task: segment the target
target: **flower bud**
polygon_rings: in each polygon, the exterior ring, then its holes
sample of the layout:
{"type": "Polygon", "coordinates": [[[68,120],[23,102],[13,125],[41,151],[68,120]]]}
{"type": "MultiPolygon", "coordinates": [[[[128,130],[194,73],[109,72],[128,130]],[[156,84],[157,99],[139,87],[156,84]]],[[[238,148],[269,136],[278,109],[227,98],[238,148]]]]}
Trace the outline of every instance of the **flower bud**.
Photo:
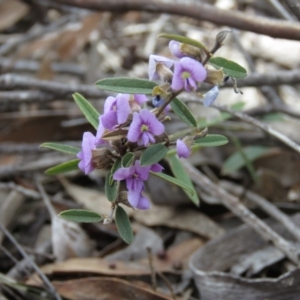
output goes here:
{"type": "Polygon", "coordinates": [[[178,58],[189,57],[197,60],[201,62],[201,53],[200,49],[191,45],[172,40],[169,44],[169,48],[173,56],[177,57],[178,58]]]}
{"type": "Polygon", "coordinates": [[[224,81],[224,74],[222,70],[222,69],[217,70],[211,69],[207,69],[207,76],[204,82],[208,83],[212,85],[222,85],[224,81]]]}

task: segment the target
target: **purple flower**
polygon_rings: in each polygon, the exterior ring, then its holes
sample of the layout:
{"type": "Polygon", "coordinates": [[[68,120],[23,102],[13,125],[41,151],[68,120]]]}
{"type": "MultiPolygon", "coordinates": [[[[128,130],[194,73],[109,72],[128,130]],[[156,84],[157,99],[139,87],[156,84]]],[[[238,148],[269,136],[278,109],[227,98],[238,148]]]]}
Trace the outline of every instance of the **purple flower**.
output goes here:
{"type": "Polygon", "coordinates": [[[188,158],[191,152],[190,148],[181,140],[179,138],[176,143],[176,146],[177,154],[179,158],[188,158]]]}
{"type": "Polygon", "coordinates": [[[133,120],[129,128],[127,137],[130,142],[137,142],[138,145],[142,145],[146,146],[149,142],[154,143],[155,141],[154,135],[155,136],[161,135],[164,131],[164,125],[157,119],[155,115],[147,110],[143,109],[138,113],[134,112],[133,116],[133,120]]]}
{"type": "Polygon", "coordinates": [[[142,192],[144,188],[144,181],[148,179],[150,171],[157,172],[161,172],[163,168],[158,164],[154,164],[151,166],[141,166],[139,161],[137,160],[134,165],[126,168],[121,168],[116,171],[113,176],[113,180],[126,180],[126,186],[128,190],[128,200],[130,204],[134,207],[141,209],[147,209],[150,205],[148,199],[142,196],[142,192]]]}
{"type": "Polygon", "coordinates": [[[93,158],[92,151],[97,148],[95,146],[96,138],[93,134],[89,132],[85,132],[83,135],[82,145],[82,149],[77,155],[77,156],[80,160],[80,161],[78,165],[79,169],[85,173],[86,175],[94,170],[96,168],[93,166],[92,159],[93,158]]]}
{"type": "Polygon", "coordinates": [[[177,41],[173,40],[172,39],[169,43],[169,47],[170,51],[172,54],[174,56],[178,58],[183,58],[181,57],[187,56],[183,54],[180,48],[181,47],[181,43],[177,41]]]}
{"type": "Polygon", "coordinates": [[[218,97],[219,91],[219,87],[217,86],[215,86],[205,94],[203,101],[203,103],[205,107],[209,107],[216,99],[218,97]]]}
{"type": "Polygon", "coordinates": [[[203,65],[199,62],[193,59],[188,57],[183,57],[185,58],[181,58],[179,62],[175,62],[174,67],[174,73],[172,81],[172,85],[171,85],[173,90],[180,90],[184,88],[188,93],[192,90],[196,90],[197,86],[196,82],[202,82],[206,79],[207,72],[203,65]]]}
{"type": "Polygon", "coordinates": [[[131,110],[130,107],[129,103],[130,95],[128,94],[118,94],[116,98],[115,98],[111,96],[106,99],[104,106],[104,113],[102,116],[102,125],[107,129],[113,129],[114,126],[125,123],[128,117],[131,110]]]}
{"type": "Polygon", "coordinates": [[[158,74],[156,69],[157,65],[157,64],[161,64],[167,67],[167,68],[171,68],[173,66],[174,62],[174,60],[169,59],[162,56],[154,55],[151,54],[149,57],[149,68],[148,70],[149,80],[156,80],[160,79],[160,75],[158,74]]]}

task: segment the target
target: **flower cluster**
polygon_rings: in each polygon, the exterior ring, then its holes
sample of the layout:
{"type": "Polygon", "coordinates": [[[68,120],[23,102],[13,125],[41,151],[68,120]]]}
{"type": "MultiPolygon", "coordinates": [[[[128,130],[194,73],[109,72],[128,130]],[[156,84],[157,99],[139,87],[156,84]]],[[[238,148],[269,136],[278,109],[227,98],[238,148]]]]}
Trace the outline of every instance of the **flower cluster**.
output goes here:
{"type": "MultiPolygon", "coordinates": [[[[90,132],[83,133],[82,150],[76,155],[80,160],[78,167],[87,175],[96,168],[102,167],[111,168],[115,160],[121,159],[123,154],[129,151],[129,146],[134,147],[126,142],[117,144],[113,134],[118,132],[121,128],[126,134],[120,138],[126,140],[132,144],[136,144],[137,147],[146,147],[150,144],[156,142],[156,137],[162,135],[165,130],[164,126],[152,112],[141,107],[148,99],[145,95],[138,94],[134,95],[124,94],[119,94],[115,97],[108,97],[104,104],[104,112],[99,118],[99,125],[95,136],[90,132]],[[103,164],[103,160],[109,163],[103,164]],[[107,151],[99,151],[104,149],[107,151]]],[[[126,168],[121,168],[116,171],[113,178],[116,180],[126,180],[128,192],[128,200],[132,207],[143,209],[149,208],[149,201],[142,194],[144,187],[143,181],[147,180],[150,171],[159,172],[163,169],[158,163],[148,167],[144,167],[140,165],[139,160],[136,160],[133,166],[126,168]]]]}
{"type": "MultiPolygon", "coordinates": [[[[184,90],[188,92],[197,91],[199,84],[208,78],[208,71],[202,64],[200,49],[190,45],[182,44],[176,41],[171,41],[169,45],[170,51],[175,58],[175,60],[156,55],[150,55],[149,62],[149,80],[161,80],[163,84],[156,86],[153,90],[152,104],[156,108],[152,111],[145,109],[145,104],[148,100],[146,96],[141,94],[132,95],[128,94],[119,94],[115,97],[110,96],[105,100],[103,113],[99,118],[99,125],[95,136],[90,132],[84,132],[82,143],[82,150],[76,155],[80,160],[78,167],[87,175],[96,168],[102,168],[110,170],[116,162],[121,162],[123,156],[129,152],[133,153],[133,161],[126,167],[117,167],[112,176],[112,180],[120,181],[126,180],[127,200],[132,207],[140,209],[148,209],[150,205],[148,199],[143,196],[144,183],[148,178],[150,172],[161,172],[163,167],[156,163],[149,166],[142,166],[140,161],[141,151],[145,149],[150,145],[164,141],[166,146],[170,145],[168,138],[162,139],[166,136],[163,122],[165,118],[159,115],[163,112],[164,117],[171,107],[164,100],[171,94],[178,94],[184,90]]],[[[188,136],[176,142],[177,153],[179,158],[187,158],[190,154],[194,141],[193,137],[188,136]]],[[[204,105],[209,106],[216,98],[218,94],[217,85],[205,95],[204,105]]]]}

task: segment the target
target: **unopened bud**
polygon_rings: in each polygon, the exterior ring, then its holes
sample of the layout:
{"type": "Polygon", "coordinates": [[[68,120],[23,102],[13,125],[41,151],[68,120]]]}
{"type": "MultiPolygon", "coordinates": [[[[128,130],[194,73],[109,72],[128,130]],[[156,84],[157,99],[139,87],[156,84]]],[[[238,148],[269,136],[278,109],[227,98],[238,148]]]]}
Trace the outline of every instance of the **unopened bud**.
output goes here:
{"type": "Polygon", "coordinates": [[[158,63],[156,64],[156,68],[155,70],[158,75],[162,81],[170,83],[172,82],[173,74],[173,72],[167,67],[163,64],[162,63],[158,63]]]}
{"type": "Polygon", "coordinates": [[[220,44],[221,46],[223,42],[226,38],[228,34],[229,33],[232,31],[228,30],[224,30],[220,32],[219,32],[216,37],[216,43],[220,44]]]}
{"type": "Polygon", "coordinates": [[[222,85],[224,81],[224,74],[222,70],[223,69],[215,70],[211,69],[207,69],[207,76],[204,82],[208,83],[212,85],[222,85]]]}
{"type": "Polygon", "coordinates": [[[201,62],[202,60],[201,52],[199,48],[193,46],[188,44],[184,44],[183,42],[180,47],[181,52],[186,56],[193,58],[201,62]]]}

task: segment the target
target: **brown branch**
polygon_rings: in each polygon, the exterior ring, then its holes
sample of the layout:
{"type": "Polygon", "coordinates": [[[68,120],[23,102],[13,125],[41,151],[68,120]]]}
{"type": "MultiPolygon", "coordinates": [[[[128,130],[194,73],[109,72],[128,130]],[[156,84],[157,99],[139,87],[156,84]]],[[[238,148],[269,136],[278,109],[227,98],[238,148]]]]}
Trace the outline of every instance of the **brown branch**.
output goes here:
{"type": "Polygon", "coordinates": [[[109,1],[103,0],[56,0],[53,2],[64,4],[100,11],[122,12],[135,11],[145,11],[155,13],[167,13],[182,16],[190,17],[200,21],[208,21],[220,25],[224,25],[235,28],[267,35],[278,38],[282,38],[296,40],[300,40],[300,25],[296,23],[285,21],[278,21],[267,18],[259,17],[247,14],[237,11],[223,10],[207,4],[201,3],[190,5],[181,4],[169,2],[168,3],[152,0],[113,0],[109,1]]]}
{"type": "Polygon", "coordinates": [[[227,192],[218,184],[213,183],[211,180],[193,166],[186,160],[183,160],[182,163],[187,172],[190,177],[196,184],[200,185],[203,190],[208,193],[219,199],[221,203],[225,206],[254,230],[262,237],[267,241],[272,242],[276,248],[283,252],[288,258],[298,266],[300,265],[298,250],[294,245],[283,238],[269,227],[266,223],[261,220],[240,202],[238,198],[232,195],[227,192]]]}

